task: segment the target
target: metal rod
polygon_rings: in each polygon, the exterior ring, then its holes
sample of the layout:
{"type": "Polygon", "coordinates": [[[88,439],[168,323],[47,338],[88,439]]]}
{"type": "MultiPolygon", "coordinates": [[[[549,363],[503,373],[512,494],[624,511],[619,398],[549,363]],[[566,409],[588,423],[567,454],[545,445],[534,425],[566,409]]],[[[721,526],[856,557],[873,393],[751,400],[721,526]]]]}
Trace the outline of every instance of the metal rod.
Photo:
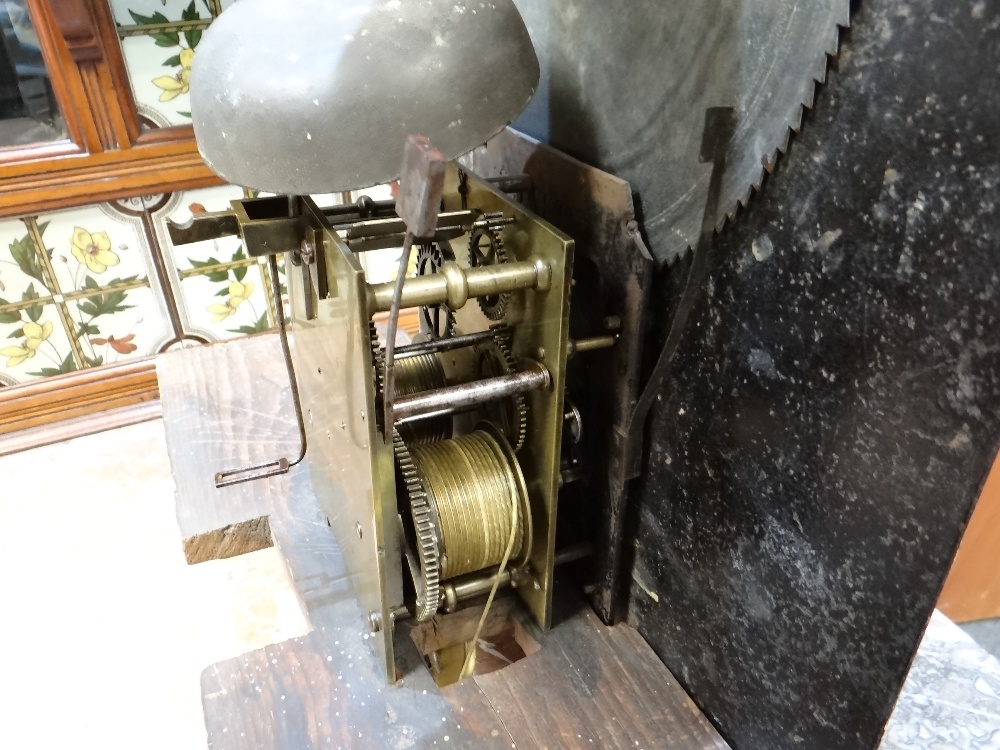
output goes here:
{"type": "MultiPolygon", "coordinates": [[[[440,272],[406,280],[402,290],[401,308],[446,304],[453,311],[463,308],[469,299],[532,288],[541,291],[547,290],[551,283],[552,272],[549,263],[541,259],[533,261],[523,261],[466,269],[453,262],[444,263],[440,272]]],[[[393,282],[368,286],[368,314],[392,310],[395,287],[393,282]]]]}
{"type": "MultiPolygon", "coordinates": [[[[451,603],[453,600],[455,604],[487,594],[492,588],[496,577],[495,574],[482,576],[445,584],[445,601],[451,603]]],[[[499,588],[505,587],[511,584],[511,572],[508,568],[500,575],[499,588]]]]}
{"type": "Polygon", "coordinates": [[[412,233],[408,231],[405,238],[394,288],[391,309],[388,323],[385,354],[384,403],[384,439],[387,444],[392,441],[394,419],[393,417],[395,390],[395,341],[405,278],[409,264],[414,239],[412,233]]]}
{"type": "Polygon", "coordinates": [[[590,556],[592,553],[592,549],[589,543],[582,542],[563,549],[556,554],[553,565],[558,566],[571,563],[590,556]]]}
{"type": "Polygon", "coordinates": [[[396,352],[396,359],[420,356],[426,354],[440,353],[466,347],[470,347],[485,341],[492,341],[496,336],[510,330],[506,325],[500,329],[494,328],[484,331],[412,344],[399,348],[396,352]]]}
{"type": "Polygon", "coordinates": [[[487,178],[486,182],[502,192],[510,194],[530,192],[533,187],[533,183],[531,175],[527,174],[519,174],[517,175],[512,175],[487,178]]]}
{"type": "MultiPolygon", "coordinates": [[[[363,220],[353,217],[331,224],[332,229],[346,233],[345,241],[352,253],[362,253],[380,249],[399,248],[404,241],[405,229],[398,219],[389,217],[369,220],[363,220]]],[[[455,240],[470,231],[478,214],[476,211],[443,213],[439,215],[439,224],[432,237],[427,237],[429,241],[441,243],[455,240]]]]}
{"type": "MultiPolygon", "coordinates": [[[[445,611],[454,611],[459,603],[487,594],[491,590],[496,576],[496,572],[445,583],[444,588],[445,611]]],[[[571,563],[592,555],[592,547],[587,543],[579,543],[564,549],[556,554],[554,561],[554,566],[558,566],[571,563]]],[[[517,581],[519,586],[530,580],[531,573],[529,569],[523,567],[513,571],[507,569],[500,576],[499,588],[505,587],[510,585],[512,581],[517,581]]]]}
{"type": "Polygon", "coordinates": [[[609,335],[576,340],[569,342],[568,353],[569,357],[582,353],[611,348],[615,346],[617,342],[617,336],[613,335],[609,335]]]}
{"type": "MultiPolygon", "coordinates": [[[[348,230],[346,240],[350,244],[366,239],[391,235],[403,235],[407,230],[406,226],[402,219],[393,215],[383,218],[360,221],[355,222],[356,226],[351,226],[348,230]]],[[[466,211],[444,212],[438,214],[438,222],[436,228],[439,231],[451,228],[459,229],[471,226],[479,216],[479,211],[466,211]]],[[[388,202],[374,202],[374,206],[378,207],[380,211],[389,209],[388,202]]],[[[329,217],[339,208],[348,208],[341,206],[325,210],[324,214],[329,217]]]]}
{"type": "MultiPolygon", "coordinates": [[[[307,451],[307,437],[298,384],[289,346],[282,302],[282,294],[276,259],[276,255],[272,254],[268,256],[268,267],[277,313],[277,323],[280,343],[290,387],[300,440],[300,448],[297,458],[293,461],[283,458],[263,463],[215,473],[215,485],[219,488],[288,473],[291,467],[297,465],[303,461],[307,451]]],[[[307,295],[311,294],[311,289],[305,289],[307,295]]]]}
{"type": "Polygon", "coordinates": [[[375,201],[365,197],[354,203],[345,203],[321,209],[324,216],[332,226],[349,225],[372,221],[381,221],[395,218],[395,201],[375,201]]]}
{"type": "Polygon", "coordinates": [[[536,362],[528,362],[522,369],[511,374],[502,376],[420,393],[398,399],[395,404],[394,411],[397,424],[421,417],[449,413],[471,406],[487,403],[517,394],[550,387],[551,376],[547,368],[536,362]]]}
{"type": "Polygon", "coordinates": [[[288,473],[290,465],[286,458],[281,458],[276,460],[232,470],[223,471],[215,473],[215,486],[219,489],[247,482],[288,473]]]}

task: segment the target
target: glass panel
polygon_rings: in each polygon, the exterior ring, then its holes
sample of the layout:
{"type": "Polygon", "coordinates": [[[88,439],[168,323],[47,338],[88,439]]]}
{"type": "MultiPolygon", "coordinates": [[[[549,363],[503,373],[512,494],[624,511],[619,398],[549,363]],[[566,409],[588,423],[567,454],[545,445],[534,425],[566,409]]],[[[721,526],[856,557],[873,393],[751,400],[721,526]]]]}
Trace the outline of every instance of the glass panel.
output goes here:
{"type": "Polygon", "coordinates": [[[111,6],[118,28],[124,58],[131,82],[140,118],[145,128],[165,127],[191,124],[189,88],[190,73],[196,49],[203,32],[222,10],[221,0],[111,0],[111,6]]]}
{"type": "Polygon", "coordinates": [[[37,34],[33,26],[24,0],[0,0],[0,147],[26,145],[67,139],[65,124],[55,99],[42,55],[37,34]]]}

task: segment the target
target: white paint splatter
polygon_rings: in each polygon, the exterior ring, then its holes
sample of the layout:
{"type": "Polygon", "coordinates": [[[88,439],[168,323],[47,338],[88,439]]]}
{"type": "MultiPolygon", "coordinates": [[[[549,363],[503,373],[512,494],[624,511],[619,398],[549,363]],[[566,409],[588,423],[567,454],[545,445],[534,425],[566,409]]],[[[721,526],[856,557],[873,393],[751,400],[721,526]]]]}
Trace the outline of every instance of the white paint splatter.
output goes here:
{"type": "Polygon", "coordinates": [[[773,254],[774,250],[773,243],[767,235],[763,235],[757,239],[753,241],[751,249],[756,260],[762,262],[768,259],[773,254]]]}

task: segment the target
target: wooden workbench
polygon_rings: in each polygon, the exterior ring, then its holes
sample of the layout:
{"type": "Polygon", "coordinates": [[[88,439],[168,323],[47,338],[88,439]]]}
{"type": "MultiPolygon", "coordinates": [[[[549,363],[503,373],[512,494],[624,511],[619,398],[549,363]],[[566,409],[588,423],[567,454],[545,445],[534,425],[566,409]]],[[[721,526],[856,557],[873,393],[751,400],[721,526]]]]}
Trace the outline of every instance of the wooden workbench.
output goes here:
{"type": "Polygon", "coordinates": [[[237,554],[274,543],[284,557],[312,628],[308,634],[210,666],[202,674],[202,691],[210,748],[297,750],[309,748],[669,748],[675,750],[722,750],[728,747],[643,640],[630,626],[605,627],[569,584],[558,590],[556,626],[548,633],[531,632],[541,649],[505,668],[444,689],[437,689],[402,623],[396,626],[398,684],[388,686],[369,642],[366,620],[345,573],[337,544],[317,506],[306,462],[285,476],[218,490],[212,480],[215,471],[296,453],[297,435],[278,343],[271,335],[216,346],[172,352],[157,362],[166,433],[177,490],[177,515],[189,562],[237,554]]]}

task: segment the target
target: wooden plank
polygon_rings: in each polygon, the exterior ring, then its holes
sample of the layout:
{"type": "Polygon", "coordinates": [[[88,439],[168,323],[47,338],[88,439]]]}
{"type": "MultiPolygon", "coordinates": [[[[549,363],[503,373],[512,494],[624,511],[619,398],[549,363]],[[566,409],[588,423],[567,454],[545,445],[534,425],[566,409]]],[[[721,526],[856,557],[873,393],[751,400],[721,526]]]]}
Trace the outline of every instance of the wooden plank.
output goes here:
{"type": "Polygon", "coordinates": [[[287,475],[216,491],[212,481],[215,470],[294,453],[297,438],[276,337],[260,336],[215,346],[167,353],[157,363],[168,444],[177,490],[177,516],[183,537],[201,536],[221,527],[267,516],[274,545],[281,551],[313,629],[307,634],[206,668],[201,679],[210,748],[294,750],[323,747],[379,748],[484,748],[667,747],[679,750],[721,750],[727,747],[638,635],[628,627],[605,628],[578,595],[570,593],[560,622],[550,634],[533,633],[541,648],[510,667],[442,690],[434,684],[403,624],[396,627],[398,684],[386,685],[383,670],[372,648],[366,619],[347,576],[338,547],[317,505],[308,466],[298,465],[287,475]]]}
{"type": "Polygon", "coordinates": [[[505,669],[475,678],[503,721],[517,747],[536,748],[596,748],[630,750],[645,748],[719,750],[729,748],[640,635],[626,624],[606,628],[581,598],[572,614],[540,640],[541,650],[505,669]]]}
{"type": "Polygon", "coordinates": [[[952,620],[958,623],[1000,617],[1000,457],[997,458],[986,481],[939,600],[938,607],[952,620]]]}
{"type": "MultiPolygon", "coordinates": [[[[151,357],[107,365],[0,389],[0,435],[49,425],[66,420],[86,417],[110,410],[153,401],[159,396],[154,362],[151,357]]],[[[62,440],[75,435],[64,434],[62,440]]]]}
{"type": "Polygon", "coordinates": [[[203,163],[192,138],[191,142],[156,141],[122,150],[76,155],[60,155],[0,165],[0,180],[5,185],[0,197],[0,217],[19,217],[138,195],[222,185],[226,184],[203,163]]]}
{"type": "Polygon", "coordinates": [[[0,456],[11,454],[80,437],[157,419],[162,416],[159,399],[73,418],[67,419],[37,427],[0,434],[0,456]]]}
{"type": "Polygon", "coordinates": [[[283,368],[277,336],[254,336],[237,345],[227,344],[164,354],[157,358],[156,368],[165,418],[165,426],[178,496],[178,523],[185,539],[268,514],[292,490],[292,482],[305,467],[297,467],[292,474],[262,482],[238,485],[218,490],[214,487],[214,473],[298,453],[297,434],[293,414],[287,404],[288,381],[283,368]]]}
{"type": "Polygon", "coordinates": [[[159,357],[157,364],[169,451],[177,490],[178,523],[185,539],[254,518],[268,516],[273,539],[286,561],[313,629],[310,634],[209,667],[201,676],[209,744],[213,748],[260,748],[355,747],[359,748],[422,747],[448,742],[457,747],[509,748],[509,737],[474,682],[443,692],[437,689],[412,645],[402,650],[401,685],[387,687],[383,670],[368,642],[367,620],[355,597],[335,541],[317,506],[307,465],[297,466],[286,476],[215,490],[214,471],[296,453],[297,435],[277,338],[271,334],[204,348],[177,351],[159,357]]]}

